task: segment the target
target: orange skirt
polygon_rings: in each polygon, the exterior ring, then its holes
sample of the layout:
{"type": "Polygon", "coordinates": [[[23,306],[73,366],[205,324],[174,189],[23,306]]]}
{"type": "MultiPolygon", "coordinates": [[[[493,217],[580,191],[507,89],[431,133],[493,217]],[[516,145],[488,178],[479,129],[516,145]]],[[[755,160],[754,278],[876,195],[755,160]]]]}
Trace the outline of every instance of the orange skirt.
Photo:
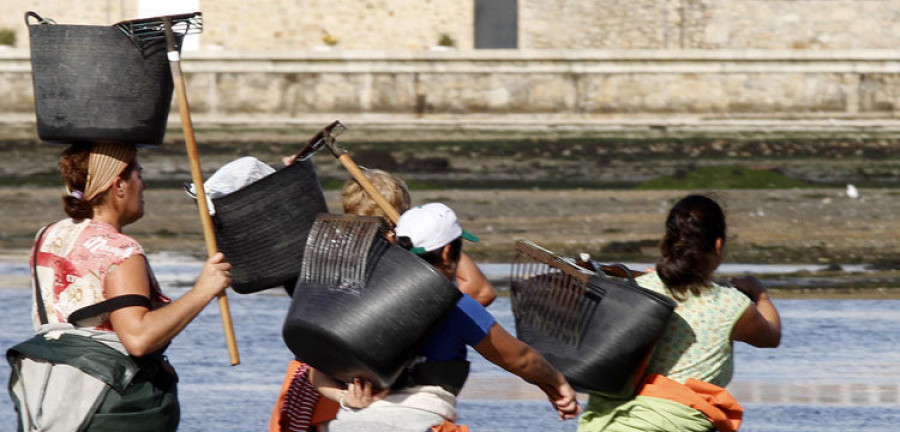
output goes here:
{"type": "Polygon", "coordinates": [[[297,360],[293,360],[289,364],[278,399],[270,417],[269,432],[307,432],[309,428],[333,420],[336,416],[339,407],[337,403],[321,396],[317,390],[309,381],[309,366],[297,360]]]}

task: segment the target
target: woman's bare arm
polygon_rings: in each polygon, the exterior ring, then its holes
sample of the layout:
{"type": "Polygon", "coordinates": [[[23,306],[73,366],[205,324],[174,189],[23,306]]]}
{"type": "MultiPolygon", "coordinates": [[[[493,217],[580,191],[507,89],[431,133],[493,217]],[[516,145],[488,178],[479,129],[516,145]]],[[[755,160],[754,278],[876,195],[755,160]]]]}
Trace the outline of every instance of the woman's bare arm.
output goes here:
{"type": "MultiPolygon", "coordinates": [[[[125,307],[110,313],[110,321],[120,340],[131,355],[142,356],[164,347],[199,314],[208,303],[231,283],[229,271],[231,266],[221,253],[217,253],[204,264],[194,288],[167,306],[152,311],[142,306],[125,307]]],[[[143,255],[136,255],[127,259],[116,268],[111,271],[107,278],[105,287],[107,299],[129,294],[136,294],[150,298],[150,290],[146,259],[143,255]]]]}
{"type": "Polygon", "coordinates": [[[749,276],[740,278],[735,278],[730,281],[736,288],[746,294],[755,304],[750,305],[735,325],[732,331],[732,340],[741,341],[757,347],[766,348],[774,348],[780,344],[781,336],[781,326],[779,313],[769,297],[766,289],[758,279],[749,276]]]}
{"type": "Polygon", "coordinates": [[[491,284],[483,273],[469,256],[462,252],[458,264],[456,278],[459,289],[486,307],[488,306],[496,299],[497,295],[491,284]]]}
{"type": "Polygon", "coordinates": [[[372,403],[385,397],[388,393],[390,389],[384,389],[377,392],[373,391],[373,387],[370,381],[361,380],[357,378],[353,382],[348,384],[346,390],[343,384],[323,373],[311,368],[309,378],[312,385],[316,387],[320,394],[328,399],[339,403],[343,407],[359,409],[367,407],[372,403]]]}
{"type": "Polygon", "coordinates": [[[582,409],[576,399],[576,394],[563,375],[557,370],[539,353],[523,342],[510,335],[503,327],[495,323],[483,340],[476,345],[475,349],[486,359],[510,372],[539,387],[547,396],[556,409],[561,420],[576,418],[582,409]]]}

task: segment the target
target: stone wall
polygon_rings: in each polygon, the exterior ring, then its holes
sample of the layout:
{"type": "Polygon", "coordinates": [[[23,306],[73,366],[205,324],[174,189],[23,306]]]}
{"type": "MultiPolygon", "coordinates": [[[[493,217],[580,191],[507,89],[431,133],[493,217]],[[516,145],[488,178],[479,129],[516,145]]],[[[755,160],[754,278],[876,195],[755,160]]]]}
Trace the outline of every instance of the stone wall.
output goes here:
{"type": "MultiPolygon", "coordinates": [[[[519,48],[563,50],[594,49],[767,49],[783,50],[894,49],[900,44],[900,0],[518,0],[519,48]]],[[[459,50],[473,49],[474,41],[474,0],[334,0],[326,2],[311,0],[199,0],[205,21],[200,46],[207,49],[282,51],[320,49],[353,50],[429,50],[436,46],[445,34],[459,50]]],[[[17,31],[17,47],[27,47],[27,31],[21,19],[25,11],[34,10],[63,24],[109,24],[136,17],[139,0],[18,0],[0,2],[0,28],[17,31]]]]}
{"type": "MultiPolygon", "coordinates": [[[[474,1],[442,0],[338,0],[325,2],[313,0],[200,0],[204,19],[204,28],[200,40],[201,48],[236,50],[346,49],[423,50],[437,46],[445,34],[455,47],[465,49],[473,48],[474,1]]],[[[18,0],[0,2],[0,29],[11,29],[17,33],[16,47],[27,47],[27,30],[23,22],[23,16],[26,11],[33,10],[62,24],[80,24],[103,25],[137,17],[138,0],[18,0]]]]}
{"type": "MultiPolygon", "coordinates": [[[[199,50],[186,52],[184,65],[194,113],[216,117],[248,116],[294,118],[314,113],[437,114],[642,114],[683,113],[779,116],[833,114],[848,115],[893,114],[900,101],[900,66],[896,49],[900,38],[900,0],[518,0],[519,50],[473,50],[474,1],[442,0],[261,0],[254,2],[231,0],[200,0],[205,22],[199,50]],[[434,50],[442,36],[447,36],[458,49],[434,50]]],[[[27,113],[33,110],[24,11],[34,10],[61,23],[108,24],[135,17],[141,0],[25,0],[0,2],[0,27],[18,31],[17,48],[0,47],[0,82],[5,96],[0,102],[0,113],[27,113]]]]}
{"type": "Polygon", "coordinates": [[[520,47],[539,49],[590,49],[605,48],[628,49],[657,49],[666,47],[667,11],[668,2],[656,0],[559,1],[555,2],[542,0],[520,0],[519,28],[520,38],[520,47]]]}
{"type": "Polygon", "coordinates": [[[15,47],[28,48],[28,32],[24,19],[24,14],[28,11],[33,11],[46,18],[50,18],[62,24],[106,25],[133,18],[137,15],[137,0],[117,0],[113,1],[85,0],[16,0],[14,1],[0,1],[0,29],[6,29],[15,31],[16,35],[15,47]]]}
{"type": "Polygon", "coordinates": [[[520,0],[520,39],[522,48],[579,49],[788,49],[809,50],[832,49],[894,49],[900,40],[900,1],[850,0],[632,0],[572,1],[520,0]]]}
{"type": "MultiPolygon", "coordinates": [[[[627,115],[685,113],[779,117],[892,115],[900,104],[900,66],[893,51],[632,51],[519,51],[498,50],[494,51],[345,52],[218,52],[202,51],[186,53],[183,61],[193,113],[212,118],[255,118],[287,119],[325,113],[355,113],[423,115],[438,114],[604,114],[627,115]]],[[[26,50],[0,51],[0,81],[4,97],[0,102],[0,113],[26,114],[33,111],[28,54],[26,50]]]]}
{"type": "Polygon", "coordinates": [[[299,0],[249,1],[243,0],[217,0],[202,2],[205,20],[207,24],[202,43],[207,46],[214,45],[237,50],[265,50],[306,49],[332,46],[336,49],[357,50],[361,49],[420,50],[436,46],[443,35],[449,36],[459,48],[473,48],[473,2],[454,0],[345,0],[335,1],[299,0]]]}

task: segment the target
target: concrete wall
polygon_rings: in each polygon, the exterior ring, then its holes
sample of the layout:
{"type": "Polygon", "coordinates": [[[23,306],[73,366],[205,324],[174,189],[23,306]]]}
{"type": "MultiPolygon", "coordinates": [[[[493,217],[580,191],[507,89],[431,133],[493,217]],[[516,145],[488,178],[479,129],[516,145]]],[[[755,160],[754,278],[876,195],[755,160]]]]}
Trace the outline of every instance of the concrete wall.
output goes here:
{"type": "Polygon", "coordinates": [[[33,11],[46,18],[50,18],[61,24],[108,25],[137,16],[137,2],[132,0],[0,0],[0,28],[16,31],[16,47],[28,48],[28,32],[24,19],[24,14],[29,11],[33,11]]]}
{"type": "MultiPolygon", "coordinates": [[[[429,114],[469,114],[473,113],[622,114],[694,113],[720,115],[754,115],[789,118],[800,115],[891,115],[900,105],[900,65],[896,51],[580,51],[495,51],[401,52],[188,52],[183,62],[193,114],[218,118],[296,118],[318,113],[429,114]]],[[[27,50],[0,51],[0,90],[5,96],[0,102],[0,113],[32,113],[30,67],[27,50]]]]}
{"type": "MultiPolygon", "coordinates": [[[[579,49],[769,49],[779,50],[892,49],[900,44],[900,0],[518,0],[519,48],[564,50],[579,49]]],[[[449,36],[457,49],[472,49],[474,42],[474,0],[256,0],[200,0],[200,8],[204,14],[204,32],[200,39],[200,48],[236,50],[308,50],[316,47],[349,50],[428,50],[437,44],[443,34],[449,36]]],[[[0,27],[18,32],[17,47],[27,47],[27,33],[21,17],[26,10],[34,10],[65,24],[109,24],[136,17],[139,0],[1,0],[0,5],[0,27]]]]}
{"type": "MultiPolygon", "coordinates": [[[[199,50],[187,52],[184,63],[194,113],[215,117],[260,116],[295,118],[313,113],[466,114],[471,113],[638,114],[683,113],[780,116],[829,114],[860,115],[893,113],[900,101],[900,52],[893,49],[900,44],[900,0],[518,0],[519,50],[473,50],[474,0],[261,0],[254,2],[231,0],[200,0],[205,22],[199,50]],[[442,35],[450,36],[458,50],[433,50],[442,35]]],[[[0,113],[27,113],[33,111],[24,11],[35,10],[64,24],[108,24],[135,17],[142,0],[0,0],[0,27],[18,31],[17,48],[0,47],[0,83],[5,97],[0,101],[0,113]]]]}
{"type": "Polygon", "coordinates": [[[789,49],[809,50],[830,49],[893,49],[900,41],[900,1],[862,0],[631,0],[571,1],[520,0],[520,37],[522,48],[587,49],[789,49]]]}
{"type": "Polygon", "coordinates": [[[206,46],[220,46],[226,49],[247,50],[279,50],[334,46],[338,49],[354,50],[365,49],[406,50],[422,50],[437,45],[443,33],[450,36],[460,48],[473,48],[473,1],[445,0],[342,0],[338,1],[290,0],[248,1],[244,0],[217,0],[202,2],[206,25],[202,42],[206,46]]]}

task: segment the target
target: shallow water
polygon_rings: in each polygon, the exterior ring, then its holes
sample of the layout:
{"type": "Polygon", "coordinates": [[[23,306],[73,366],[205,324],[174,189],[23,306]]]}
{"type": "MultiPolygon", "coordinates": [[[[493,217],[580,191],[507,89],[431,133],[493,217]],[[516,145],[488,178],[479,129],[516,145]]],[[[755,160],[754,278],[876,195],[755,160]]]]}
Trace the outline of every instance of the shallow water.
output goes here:
{"type": "MultiPolygon", "coordinates": [[[[799,272],[807,272],[814,273],[828,269],[832,266],[813,264],[760,264],[738,263],[724,263],[717,268],[717,273],[732,275],[744,274],[763,275],[778,275],[791,274],[799,272]]],[[[492,280],[508,279],[510,272],[510,264],[491,263],[479,265],[483,272],[492,280]]],[[[870,266],[866,264],[846,264],[840,266],[844,272],[857,273],[868,271],[870,266]]],[[[622,264],[633,270],[642,270],[654,267],[653,263],[641,263],[627,262],[622,264]]]]}
{"type": "MultiPolygon", "coordinates": [[[[830,266],[811,264],[765,264],[725,263],[719,267],[718,272],[722,274],[734,275],[743,274],[766,275],[782,275],[803,272],[813,273],[828,269],[830,266]]],[[[163,264],[154,264],[154,272],[159,276],[168,276],[183,280],[182,275],[193,271],[197,264],[193,259],[187,258],[187,262],[178,263],[183,257],[161,254],[157,257],[163,264]]],[[[0,276],[27,276],[29,272],[29,264],[24,259],[6,262],[0,262],[0,276]]],[[[509,280],[510,264],[493,263],[479,265],[490,280],[499,281],[509,280]]],[[[842,270],[849,273],[862,273],[869,270],[869,266],[865,264],[841,265],[842,270]]],[[[651,263],[624,263],[628,268],[641,270],[652,267],[651,263]]]]}
{"type": "MultiPolygon", "coordinates": [[[[737,367],[730,389],[746,408],[743,431],[754,432],[786,431],[895,431],[900,421],[900,325],[900,300],[784,300],[776,302],[782,314],[784,333],[782,347],[775,350],[760,350],[741,344],[736,345],[737,367]]],[[[182,413],[181,431],[264,431],[290,355],[279,334],[290,298],[273,291],[250,295],[229,294],[229,298],[242,364],[229,367],[218,311],[213,303],[174,341],[167,354],[179,372],[182,413]]],[[[576,422],[559,422],[540,391],[471,353],[472,373],[459,401],[460,421],[476,431],[575,431],[576,422]]],[[[0,302],[5,306],[0,318],[0,350],[30,335],[30,291],[16,287],[0,286],[0,302]]],[[[176,297],[182,294],[197,270],[196,263],[166,263],[153,266],[165,290],[176,297]]],[[[508,299],[501,298],[489,309],[503,326],[512,331],[514,327],[508,299]]],[[[15,430],[15,417],[9,397],[0,397],[0,430],[15,430]]],[[[0,361],[0,376],[9,377],[8,364],[0,361]]]]}

